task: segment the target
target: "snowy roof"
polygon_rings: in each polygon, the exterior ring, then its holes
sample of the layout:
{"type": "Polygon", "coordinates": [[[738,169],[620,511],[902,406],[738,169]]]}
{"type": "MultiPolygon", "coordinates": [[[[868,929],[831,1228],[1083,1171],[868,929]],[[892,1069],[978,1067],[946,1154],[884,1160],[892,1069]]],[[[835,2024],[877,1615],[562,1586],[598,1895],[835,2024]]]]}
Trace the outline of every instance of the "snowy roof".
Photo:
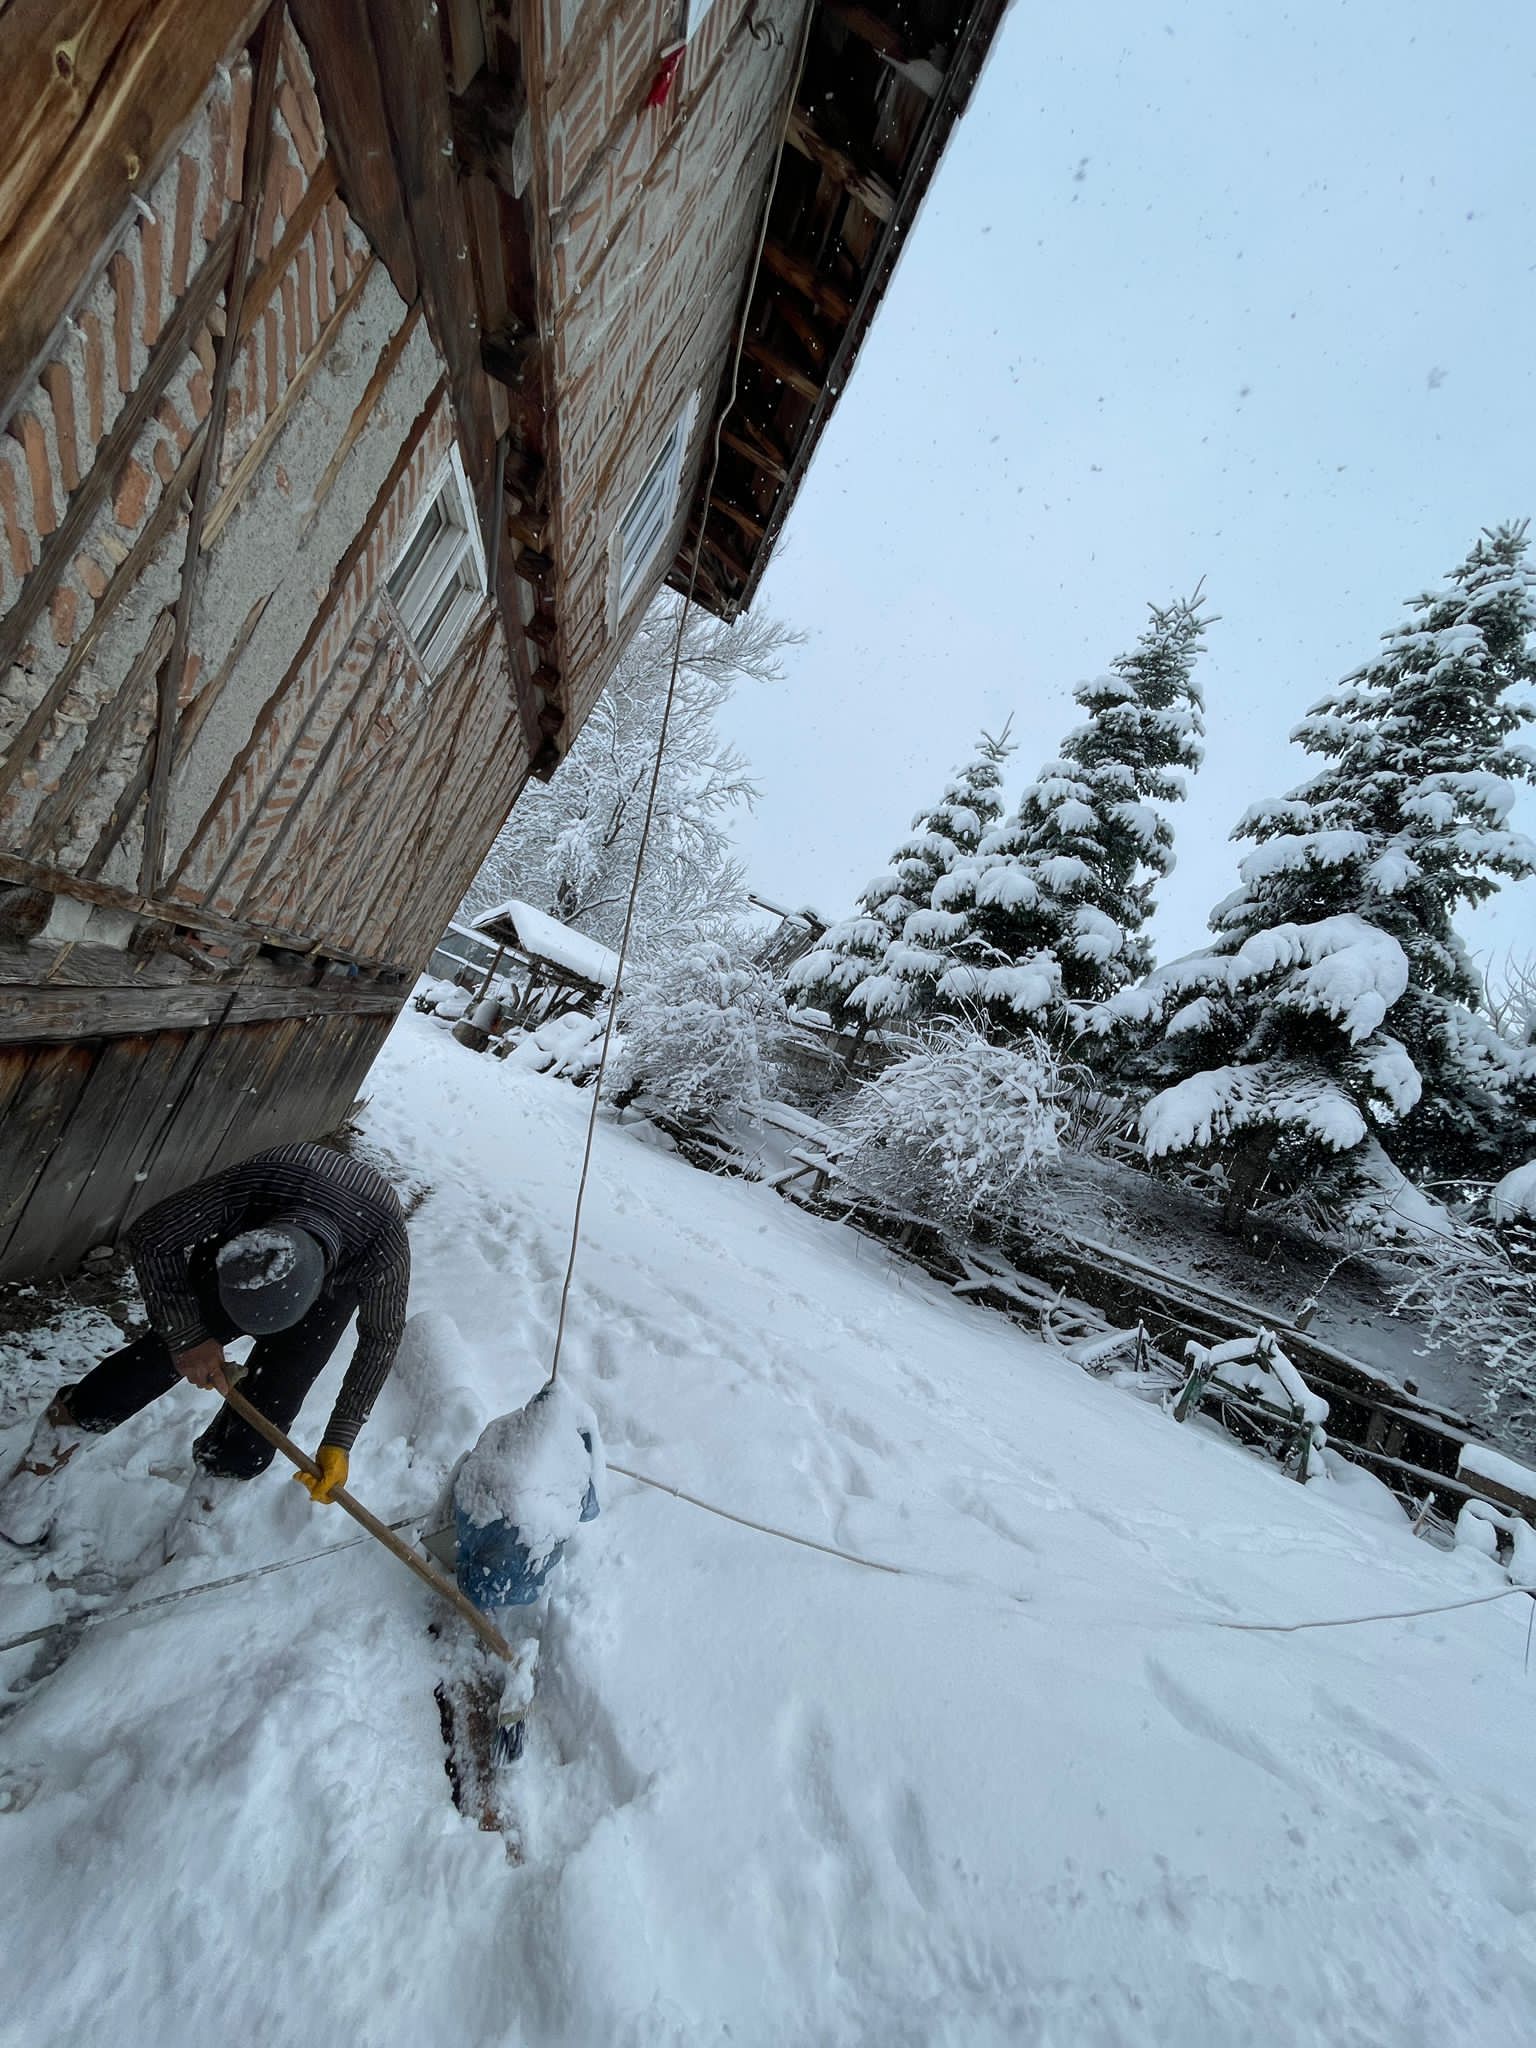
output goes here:
{"type": "Polygon", "coordinates": [[[825,929],[826,923],[811,906],[803,906],[797,909],[790,909],[758,893],[749,892],[747,898],[748,903],[769,915],[786,922],[795,922],[825,929]]]}
{"type": "Polygon", "coordinates": [[[474,929],[506,943],[515,944],[526,954],[600,987],[611,987],[617,975],[618,957],[612,950],[518,899],[511,899],[480,914],[474,921],[474,929]]]}

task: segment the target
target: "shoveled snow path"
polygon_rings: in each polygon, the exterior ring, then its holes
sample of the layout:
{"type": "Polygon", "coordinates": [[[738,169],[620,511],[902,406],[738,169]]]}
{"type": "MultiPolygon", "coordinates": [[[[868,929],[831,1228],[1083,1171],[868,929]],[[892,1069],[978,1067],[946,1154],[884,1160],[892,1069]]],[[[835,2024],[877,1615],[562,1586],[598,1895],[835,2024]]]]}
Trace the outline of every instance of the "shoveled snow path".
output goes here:
{"type": "MultiPolygon", "coordinates": [[[[776,1542],[621,1479],[561,1566],[533,1740],[516,1785],[527,1849],[520,1869],[452,1813],[441,1769],[426,1596],[370,1547],[99,1630],[0,1727],[2,2040],[39,2048],[98,2036],[157,2043],[562,2044],[636,2043],[1394,2044],[1528,2036],[1536,2019],[1536,1784],[1522,1598],[1415,1622],[1285,1636],[1233,1634],[1211,1624],[1413,1607],[1497,1589],[1491,1562],[1445,1555],[1197,1429],[1182,1430],[840,1229],[795,1213],[762,1187],[707,1178],[632,1131],[602,1130],[565,1368],[601,1415],[610,1456],[746,1514],[907,1568],[891,1578],[776,1542]]],[[[414,1220],[415,1308],[453,1316],[463,1356],[420,1344],[398,1369],[357,1449],[355,1489],[384,1513],[427,1504],[483,1419],[524,1400],[543,1378],[587,1097],[466,1054],[433,1022],[407,1015],[373,1078],[372,1135],[435,1191],[414,1220]]],[[[198,1399],[186,1393],[76,1461],[56,1568],[133,1555],[174,1502],[198,1399]]],[[[211,1553],[155,1572],[152,1592],[349,1533],[274,1476],[233,1504],[211,1553]]],[[[47,1604],[27,1565],[0,1587],[0,1616],[47,1604]]],[[[340,1360],[311,1398],[299,1435],[323,1423],[340,1360]]]]}

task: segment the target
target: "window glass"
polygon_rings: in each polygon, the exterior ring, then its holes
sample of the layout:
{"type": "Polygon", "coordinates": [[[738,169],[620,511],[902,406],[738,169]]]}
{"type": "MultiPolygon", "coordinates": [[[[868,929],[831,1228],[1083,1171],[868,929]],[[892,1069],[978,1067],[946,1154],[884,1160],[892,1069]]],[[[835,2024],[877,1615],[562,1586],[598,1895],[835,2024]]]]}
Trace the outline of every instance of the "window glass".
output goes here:
{"type": "Polygon", "coordinates": [[[696,393],[677,419],[619,523],[617,538],[618,560],[618,611],[624,613],[651,567],[675,516],[682,468],[697,401],[696,393]]]}
{"type": "Polygon", "coordinates": [[[424,666],[434,675],[451,659],[472,619],[485,586],[483,562],[475,542],[475,517],[460,463],[451,458],[387,582],[389,594],[424,666]]]}

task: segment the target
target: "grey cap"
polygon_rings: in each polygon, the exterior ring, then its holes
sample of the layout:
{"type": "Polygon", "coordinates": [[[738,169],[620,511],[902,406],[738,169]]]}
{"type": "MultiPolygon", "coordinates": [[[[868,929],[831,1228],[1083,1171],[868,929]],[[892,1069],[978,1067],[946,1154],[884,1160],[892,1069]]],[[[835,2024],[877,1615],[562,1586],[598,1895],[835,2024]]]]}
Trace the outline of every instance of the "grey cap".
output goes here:
{"type": "Polygon", "coordinates": [[[326,1276],[324,1253],[313,1235],[296,1224],[275,1221],[242,1233],[223,1246],[217,1256],[217,1282],[221,1305],[236,1327],[250,1336],[266,1336],[294,1326],[308,1313],[320,1295],[326,1276]]]}

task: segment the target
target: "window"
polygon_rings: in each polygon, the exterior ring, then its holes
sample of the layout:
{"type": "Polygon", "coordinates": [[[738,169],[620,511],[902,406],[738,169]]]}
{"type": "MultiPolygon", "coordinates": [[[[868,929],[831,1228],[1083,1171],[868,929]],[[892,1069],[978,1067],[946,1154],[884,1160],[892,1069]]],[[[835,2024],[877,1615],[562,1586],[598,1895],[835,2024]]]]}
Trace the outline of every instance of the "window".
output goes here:
{"type": "Polygon", "coordinates": [[[685,34],[688,39],[692,38],[710,11],[714,0],[688,0],[685,34]]]}
{"type": "Polygon", "coordinates": [[[696,392],[678,417],[618,525],[615,542],[617,561],[617,612],[622,617],[640,587],[672,525],[676,510],[682,469],[697,405],[696,392]]]}
{"type": "Polygon", "coordinates": [[[386,587],[427,673],[436,676],[452,658],[477,611],[486,588],[486,571],[474,506],[458,451],[454,450],[419,511],[386,587]]]}

